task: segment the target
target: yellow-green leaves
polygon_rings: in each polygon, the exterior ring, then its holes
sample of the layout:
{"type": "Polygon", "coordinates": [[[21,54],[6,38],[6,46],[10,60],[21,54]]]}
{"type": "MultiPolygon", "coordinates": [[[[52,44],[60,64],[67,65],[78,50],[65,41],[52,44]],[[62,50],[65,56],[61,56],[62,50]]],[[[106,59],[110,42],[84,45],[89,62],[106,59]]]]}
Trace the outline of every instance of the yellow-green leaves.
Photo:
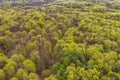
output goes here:
{"type": "Polygon", "coordinates": [[[0,80],[6,80],[6,76],[4,71],[1,69],[0,70],[0,80]]]}
{"type": "Polygon", "coordinates": [[[25,70],[27,70],[29,72],[36,72],[36,65],[33,61],[28,59],[27,61],[26,59],[23,63],[25,70]]]}

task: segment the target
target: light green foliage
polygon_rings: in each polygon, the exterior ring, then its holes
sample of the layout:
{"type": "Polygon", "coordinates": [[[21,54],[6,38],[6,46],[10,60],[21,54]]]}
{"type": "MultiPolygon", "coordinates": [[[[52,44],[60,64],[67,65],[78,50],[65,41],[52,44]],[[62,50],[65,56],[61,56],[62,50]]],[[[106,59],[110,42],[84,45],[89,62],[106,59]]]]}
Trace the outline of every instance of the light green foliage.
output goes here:
{"type": "Polygon", "coordinates": [[[30,50],[34,50],[38,48],[37,47],[35,43],[30,43],[29,42],[28,47],[30,50]]]}
{"type": "Polygon", "coordinates": [[[6,76],[4,71],[1,69],[0,70],[0,80],[6,80],[6,76]]]}
{"type": "Polygon", "coordinates": [[[14,77],[9,80],[19,80],[15,77],[14,77]]]}
{"type": "Polygon", "coordinates": [[[84,54],[84,49],[80,47],[81,46],[77,44],[73,42],[74,43],[67,44],[66,43],[65,48],[62,49],[66,52],[73,53],[74,54],[75,53],[79,53],[84,54]]]}
{"type": "Polygon", "coordinates": [[[39,80],[39,79],[38,75],[34,73],[30,73],[29,76],[29,80],[39,80]]]}
{"type": "Polygon", "coordinates": [[[28,79],[28,75],[27,71],[23,69],[19,69],[16,73],[16,77],[20,80],[27,80],[28,79]]]}
{"type": "Polygon", "coordinates": [[[104,6],[94,6],[92,9],[93,11],[98,12],[105,12],[106,11],[106,7],[104,6]]]}
{"type": "Polygon", "coordinates": [[[23,63],[25,69],[29,72],[36,72],[36,65],[33,61],[28,59],[29,60],[26,59],[23,63]]]}
{"type": "Polygon", "coordinates": [[[116,62],[116,67],[118,72],[120,72],[120,60],[116,62]]]}
{"type": "Polygon", "coordinates": [[[17,0],[19,3],[10,3],[15,0],[3,0],[8,2],[2,5],[1,6],[2,2],[0,2],[0,80],[37,80],[41,79],[46,80],[120,80],[120,3],[113,0],[44,0],[17,0]],[[41,1],[42,3],[36,2],[41,1]],[[20,3],[22,1],[24,4],[20,3]],[[31,4],[26,4],[29,2],[31,4]]]}
{"type": "Polygon", "coordinates": [[[71,66],[68,66],[66,70],[68,74],[67,79],[68,80],[76,80],[76,76],[77,78],[76,73],[77,73],[75,67],[71,66]]]}
{"type": "Polygon", "coordinates": [[[85,70],[85,68],[80,68],[82,69],[79,69],[78,75],[82,77],[82,79],[92,79],[99,80],[99,75],[100,73],[94,68],[95,69],[85,70]]]}
{"type": "Polygon", "coordinates": [[[14,61],[17,62],[22,62],[26,59],[25,58],[23,55],[19,54],[15,54],[10,58],[14,61]]]}
{"type": "Polygon", "coordinates": [[[5,65],[3,69],[5,73],[7,76],[7,78],[9,78],[13,76],[14,76],[15,72],[15,70],[17,67],[17,63],[13,61],[8,62],[6,65],[5,65]]]}
{"type": "Polygon", "coordinates": [[[52,74],[49,78],[45,78],[45,80],[59,80],[57,79],[56,79],[52,74]]]}
{"type": "Polygon", "coordinates": [[[3,68],[5,64],[6,64],[8,59],[6,55],[3,54],[5,53],[0,53],[0,68],[3,68]]]}

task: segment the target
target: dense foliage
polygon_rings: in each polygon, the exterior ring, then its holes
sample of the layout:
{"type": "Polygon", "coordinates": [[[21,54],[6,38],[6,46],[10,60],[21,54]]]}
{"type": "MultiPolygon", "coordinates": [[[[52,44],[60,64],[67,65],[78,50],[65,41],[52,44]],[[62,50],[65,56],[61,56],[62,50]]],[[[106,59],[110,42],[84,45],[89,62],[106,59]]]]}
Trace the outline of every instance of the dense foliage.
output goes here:
{"type": "Polygon", "coordinates": [[[0,80],[120,80],[120,3],[104,3],[98,2],[100,3],[88,2],[64,2],[58,3],[52,5],[48,5],[40,7],[38,6],[20,6],[16,5],[12,6],[1,6],[0,9],[0,80]]]}

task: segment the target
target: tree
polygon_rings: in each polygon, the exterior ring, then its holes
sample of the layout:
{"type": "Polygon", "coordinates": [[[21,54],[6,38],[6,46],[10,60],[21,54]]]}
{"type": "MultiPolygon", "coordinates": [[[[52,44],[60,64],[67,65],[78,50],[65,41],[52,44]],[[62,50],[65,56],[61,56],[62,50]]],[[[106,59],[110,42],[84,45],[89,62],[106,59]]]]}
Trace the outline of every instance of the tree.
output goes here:
{"type": "Polygon", "coordinates": [[[112,46],[112,42],[109,40],[105,40],[104,43],[104,47],[105,51],[109,51],[110,50],[112,46]]]}
{"type": "Polygon", "coordinates": [[[74,73],[71,71],[68,73],[67,80],[76,80],[75,77],[74,73]]]}
{"type": "Polygon", "coordinates": [[[21,62],[22,62],[26,59],[25,58],[23,55],[19,54],[15,54],[10,58],[14,61],[18,63],[21,62]]]}
{"type": "Polygon", "coordinates": [[[68,80],[76,80],[76,76],[77,78],[76,73],[77,73],[75,67],[71,66],[68,66],[66,70],[67,74],[68,72],[67,79],[68,80]]]}
{"type": "Polygon", "coordinates": [[[30,56],[31,60],[35,62],[37,64],[38,63],[39,65],[38,61],[39,63],[41,59],[38,51],[32,51],[30,54],[30,56]]]}
{"type": "Polygon", "coordinates": [[[117,71],[120,72],[120,60],[118,60],[115,64],[117,71]]]}
{"type": "Polygon", "coordinates": [[[92,10],[96,12],[105,12],[106,11],[106,7],[104,6],[97,5],[99,6],[94,6],[92,10]]]}
{"type": "Polygon", "coordinates": [[[8,79],[14,76],[17,65],[17,63],[13,61],[8,62],[6,65],[5,65],[3,69],[6,75],[7,75],[7,79],[8,79]]]}
{"type": "Polygon", "coordinates": [[[4,53],[0,53],[0,68],[3,68],[7,62],[8,58],[7,57],[4,53]]]}
{"type": "Polygon", "coordinates": [[[47,80],[59,80],[57,79],[52,75],[49,77],[44,79],[47,80]]]}
{"type": "Polygon", "coordinates": [[[30,43],[28,44],[28,48],[31,52],[31,50],[36,50],[37,49],[37,45],[34,43],[30,43]]]}
{"type": "Polygon", "coordinates": [[[28,77],[29,77],[29,80],[39,80],[39,79],[38,75],[34,73],[30,73],[28,77]]]}
{"type": "Polygon", "coordinates": [[[6,80],[6,76],[4,71],[1,69],[0,70],[0,80],[6,80]]]}
{"type": "Polygon", "coordinates": [[[57,74],[58,69],[59,71],[60,64],[55,64],[51,67],[53,68],[51,69],[54,74],[57,74]]]}
{"type": "Polygon", "coordinates": [[[51,73],[51,70],[47,69],[49,70],[46,70],[42,71],[42,77],[49,77],[51,73]]]}
{"type": "Polygon", "coordinates": [[[29,78],[27,77],[28,75],[27,71],[21,68],[17,70],[19,71],[16,72],[16,77],[20,80],[27,80],[29,78]]]}
{"type": "Polygon", "coordinates": [[[29,72],[36,72],[36,65],[32,60],[28,59],[26,59],[23,63],[24,68],[29,72]]]}
{"type": "Polygon", "coordinates": [[[19,80],[15,77],[14,77],[9,80],[19,80]]]}

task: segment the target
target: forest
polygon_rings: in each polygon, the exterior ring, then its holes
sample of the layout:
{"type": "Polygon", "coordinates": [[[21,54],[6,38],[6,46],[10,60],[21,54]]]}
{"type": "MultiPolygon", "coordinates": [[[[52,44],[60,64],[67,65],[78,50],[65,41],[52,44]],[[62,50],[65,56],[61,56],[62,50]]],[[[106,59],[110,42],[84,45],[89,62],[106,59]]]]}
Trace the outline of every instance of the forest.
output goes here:
{"type": "MultiPolygon", "coordinates": [[[[120,4],[119,0],[36,0],[38,3],[29,3],[33,0],[28,0],[27,4],[20,2],[13,2],[17,0],[0,0],[0,80],[120,80],[120,4]]],[[[19,0],[17,1],[23,1],[19,0]]]]}

